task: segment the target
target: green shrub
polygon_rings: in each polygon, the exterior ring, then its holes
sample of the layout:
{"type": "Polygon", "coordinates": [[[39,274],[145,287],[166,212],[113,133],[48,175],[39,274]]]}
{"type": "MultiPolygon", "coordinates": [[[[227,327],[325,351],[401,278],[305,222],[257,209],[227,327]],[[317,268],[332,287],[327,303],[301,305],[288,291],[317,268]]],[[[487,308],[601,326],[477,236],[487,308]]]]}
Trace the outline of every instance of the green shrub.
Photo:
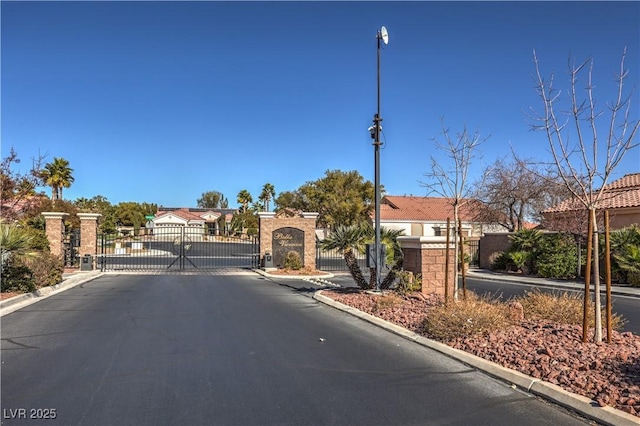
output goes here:
{"type": "Polygon", "coordinates": [[[397,281],[396,286],[394,290],[398,293],[402,295],[413,292],[420,291],[422,288],[421,274],[414,275],[411,271],[399,271],[396,273],[397,281]]]}
{"type": "Polygon", "coordinates": [[[49,251],[49,241],[44,230],[37,229],[33,228],[29,228],[25,227],[24,230],[25,234],[28,235],[31,240],[30,247],[31,249],[39,251],[49,251]]]}
{"type": "Polygon", "coordinates": [[[633,226],[610,232],[611,252],[611,262],[612,275],[616,281],[625,282],[634,286],[640,286],[640,228],[636,225],[631,225],[633,226]]]}
{"type": "Polygon", "coordinates": [[[512,250],[516,251],[520,251],[535,252],[539,246],[541,242],[545,235],[540,231],[535,229],[522,229],[509,236],[509,239],[512,243],[512,250]]]}
{"type": "Polygon", "coordinates": [[[23,293],[30,292],[36,289],[35,279],[34,278],[32,272],[28,267],[21,263],[19,259],[14,256],[9,256],[2,266],[2,273],[0,281],[1,292],[16,292],[23,293]]]}
{"type": "Polygon", "coordinates": [[[530,272],[529,262],[530,263],[532,257],[532,253],[524,251],[515,251],[508,253],[509,258],[517,271],[527,274],[530,272]]]}
{"type": "Polygon", "coordinates": [[[510,271],[513,266],[513,262],[509,256],[508,252],[499,252],[491,264],[491,270],[510,271]]]}
{"type": "Polygon", "coordinates": [[[289,251],[286,256],[284,260],[284,269],[298,270],[302,268],[303,264],[302,260],[298,252],[294,251],[289,251]]]}
{"type": "Polygon", "coordinates": [[[575,277],[577,268],[577,248],[573,239],[567,235],[559,234],[549,234],[541,241],[536,261],[536,268],[538,275],[547,278],[569,279],[575,277]]]}

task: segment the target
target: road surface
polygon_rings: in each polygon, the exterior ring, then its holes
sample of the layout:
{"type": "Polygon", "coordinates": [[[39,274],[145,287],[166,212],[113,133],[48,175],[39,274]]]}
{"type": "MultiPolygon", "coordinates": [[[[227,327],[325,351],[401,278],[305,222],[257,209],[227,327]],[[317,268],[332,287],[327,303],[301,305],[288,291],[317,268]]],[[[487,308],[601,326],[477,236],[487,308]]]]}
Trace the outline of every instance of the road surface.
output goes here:
{"type": "Polygon", "coordinates": [[[304,296],[316,289],[301,280],[278,281],[252,274],[224,275],[214,273],[195,275],[106,275],[2,317],[2,390],[3,424],[90,425],[320,425],[577,425],[586,423],[569,412],[514,389],[463,364],[304,296]],[[44,421],[28,417],[46,416],[54,418],[44,421]]]}

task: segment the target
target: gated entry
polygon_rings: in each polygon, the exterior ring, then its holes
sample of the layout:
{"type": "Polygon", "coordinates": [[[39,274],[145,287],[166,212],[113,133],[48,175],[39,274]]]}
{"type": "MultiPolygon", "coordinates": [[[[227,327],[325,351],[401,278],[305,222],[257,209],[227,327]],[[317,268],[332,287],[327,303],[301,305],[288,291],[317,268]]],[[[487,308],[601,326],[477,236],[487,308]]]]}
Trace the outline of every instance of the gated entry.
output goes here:
{"type": "Polygon", "coordinates": [[[125,237],[105,234],[98,236],[98,252],[97,265],[102,271],[115,270],[202,270],[222,268],[254,268],[259,266],[259,246],[257,237],[246,237],[216,236],[204,235],[200,229],[192,229],[181,227],[154,228],[154,235],[150,235],[135,237],[125,237]]]}

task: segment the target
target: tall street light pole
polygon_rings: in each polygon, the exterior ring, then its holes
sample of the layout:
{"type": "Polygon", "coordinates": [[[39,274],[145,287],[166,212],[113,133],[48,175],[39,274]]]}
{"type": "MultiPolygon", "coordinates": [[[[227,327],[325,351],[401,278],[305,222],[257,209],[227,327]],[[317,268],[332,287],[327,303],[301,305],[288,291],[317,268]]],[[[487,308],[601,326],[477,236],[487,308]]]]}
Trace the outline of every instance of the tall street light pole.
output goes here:
{"type": "Polygon", "coordinates": [[[374,249],[375,253],[376,281],[376,291],[380,291],[381,283],[381,269],[382,264],[381,253],[381,246],[380,242],[381,238],[380,219],[380,200],[381,196],[380,185],[380,148],[381,144],[380,140],[381,124],[382,120],[380,112],[380,53],[381,41],[386,45],[388,42],[388,32],[383,25],[377,34],[377,112],[374,116],[373,122],[374,139],[373,146],[374,144],[375,196],[375,240],[374,249]]]}

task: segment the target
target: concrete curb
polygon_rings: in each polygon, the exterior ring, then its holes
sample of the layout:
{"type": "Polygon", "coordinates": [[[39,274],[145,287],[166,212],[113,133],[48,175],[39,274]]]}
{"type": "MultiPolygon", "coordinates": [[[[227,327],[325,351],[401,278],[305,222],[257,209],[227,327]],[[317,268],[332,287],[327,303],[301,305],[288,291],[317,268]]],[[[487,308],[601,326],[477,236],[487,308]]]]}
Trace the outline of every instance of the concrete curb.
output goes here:
{"type": "Polygon", "coordinates": [[[91,271],[93,272],[80,273],[72,276],[53,286],[43,287],[32,292],[10,298],[0,302],[0,317],[4,316],[44,299],[95,279],[103,275],[101,271],[91,271]]]}
{"type": "Polygon", "coordinates": [[[410,331],[402,327],[333,300],[321,294],[323,290],[319,290],[312,296],[315,300],[352,315],[421,345],[437,351],[517,387],[577,412],[602,424],[612,426],[640,425],[640,418],[609,406],[601,407],[588,398],[567,391],[556,385],[532,377],[463,351],[453,348],[410,331]]]}

